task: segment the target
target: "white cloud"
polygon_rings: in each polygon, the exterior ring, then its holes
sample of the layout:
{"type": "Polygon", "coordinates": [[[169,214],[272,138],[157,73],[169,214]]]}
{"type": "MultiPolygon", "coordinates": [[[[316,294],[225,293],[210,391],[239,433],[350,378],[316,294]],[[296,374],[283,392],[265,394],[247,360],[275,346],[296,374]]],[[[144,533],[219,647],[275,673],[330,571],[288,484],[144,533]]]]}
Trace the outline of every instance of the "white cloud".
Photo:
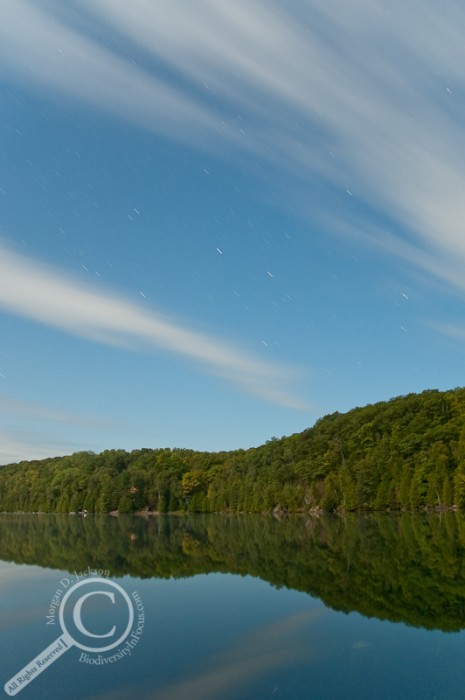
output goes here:
{"type": "MultiPolygon", "coordinates": [[[[356,203],[390,219],[403,256],[432,275],[438,272],[428,261],[436,257],[441,277],[455,287],[465,260],[463,221],[465,145],[463,115],[465,104],[464,43],[465,5],[455,0],[387,4],[378,0],[316,0],[289,5],[271,0],[198,0],[83,0],[80,5],[22,0],[3,0],[0,6],[0,48],[5,78],[68,96],[159,133],[204,149],[233,149],[237,156],[252,155],[292,191],[306,190],[315,177],[331,189],[350,190],[356,203]],[[108,28],[120,38],[119,51],[99,39],[98,26],[108,28]],[[132,56],[139,51],[147,60],[138,65],[132,56]]],[[[335,233],[347,220],[373,236],[368,214],[357,215],[348,207],[338,207],[339,215],[330,222],[335,233]]],[[[311,217],[324,221],[328,200],[311,200],[311,217]]]]}
{"type": "Polygon", "coordinates": [[[0,307],[7,311],[97,342],[130,347],[161,348],[199,362],[208,371],[229,380],[242,390],[271,402],[294,409],[305,409],[305,404],[285,388],[291,376],[291,371],[252,357],[229,344],[207,335],[188,329],[168,318],[140,307],[124,299],[80,283],[48,266],[42,265],[4,248],[0,248],[0,307]]]}
{"type": "Polygon", "coordinates": [[[0,395],[0,416],[20,416],[23,421],[38,421],[43,422],[68,424],[73,426],[100,429],[108,427],[108,423],[100,418],[93,418],[89,416],[80,416],[67,413],[60,410],[36,403],[17,399],[4,395],[0,395]]]}
{"type": "Polygon", "coordinates": [[[454,340],[460,341],[461,345],[465,340],[465,326],[451,323],[437,322],[431,322],[427,325],[437,332],[441,334],[454,340]]]}
{"type": "MultiPolygon", "coordinates": [[[[465,145],[463,115],[465,107],[465,45],[462,28],[465,24],[465,6],[457,0],[386,4],[380,0],[312,0],[289,4],[268,0],[120,0],[89,0],[65,4],[56,0],[2,0],[0,7],[0,66],[4,78],[46,94],[61,95],[194,147],[244,158],[251,156],[292,195],[299,192],[303,210],[326,231],[357,237],[387,255],[398,257],[463,294],[465,259],[464,210],[465,194],[465,145]],[[353,193],[350,204],[332,206],[334,191],[353,193]],[[309,184],[317,180],[326,196],[311,197],[309,184]],[[119,39],[118,46],[102,39],[108,30],[119,39]],[[377,217],[385,217],[385,225],[374,225],[377,217]]],[[[261,396],[282,405],[298,406],[300,402],[281,387],[287,382],[287,372],[262,363],[221,342],[100,291],[82,288],[74,281],[5,250],[0,265],[1,304],[5,309],[101,342],[162,347],[203,363],[210,370],[261,396]]]]}
{"type": "MultiPolygon", "coordinates": [[[[2,430],[0,433],[0,465],[4,465],[25,460],[45,459],[54,456],[60,456],[66,454],[73,450],[73,445],[69,443],[62,443],[48,435],[46,436],[41,432],[24,430],[16,431],[6,431],[2,430]]],[[[83,449],[79,445],[74,445],[74,450],[83,449]]]]}
{"type": "Polygon", "coordinates": [[[65,439],[59,437],[63,431],[63,426],[73,429],[84,429],[92,431],[98,434],[114,425],[108,420],[87,415],[70,414],[57,408],[52,408],[47,405],[13,398],[6,395],[0,395],[0,419],[2,426],[0,433],[0,465],[26,460],[40,459],[68,454],[72,451],[87,449],[87,445],[72,438],[65,439]],[[8,427],[19,423],[23,426],[20,430],[8,427]]]}
{"type": "Polygon", "coordinates": [[[149,74],[48,12],[23,0],[6,1],[0,4],[0,54],[7,79],[14,77],[43,90],[61,93],[122,117],[147,128],[154,128],[162,134],[180,137],[179,125],[188,122],[193,132],[198,124],[204,130],[215,126],[209,113],[200,105],[196,105],[165,82],[149,74]]]}

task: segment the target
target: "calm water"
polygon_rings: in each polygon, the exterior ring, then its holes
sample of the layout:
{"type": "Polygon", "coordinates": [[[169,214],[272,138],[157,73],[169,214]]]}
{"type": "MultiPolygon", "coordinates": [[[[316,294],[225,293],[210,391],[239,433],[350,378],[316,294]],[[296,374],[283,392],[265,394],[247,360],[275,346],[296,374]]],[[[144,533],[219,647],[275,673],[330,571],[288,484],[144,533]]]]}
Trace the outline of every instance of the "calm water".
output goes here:
{"type": "Polygon", "coordinates": [[[438,515],[384,515],[287,519],[281,522],[266,516],[221,517],[217,516],[130,518],[55,516],[0,516],[0,620],[1,686],[38,658],[47,647],[68,633],[76,643],[27,684],[21,683],[18,698],[55,698],[114,700],[132,697],[165,700],[250,699],[272,698],[446,700],[465,697],[465,519],[458,512],[438,515]],[[89,571],[100,570],[104,583],[94,584],[89,571]],[[102,651],[108,640],[118,642],[110,650],[102,651]],[[59,605],[65,629],[60,626],[59,605]],[[85,652],[79,645],[93,645],[85,652]],[[130,608],[135,617],[127,622],[130,608]]]}

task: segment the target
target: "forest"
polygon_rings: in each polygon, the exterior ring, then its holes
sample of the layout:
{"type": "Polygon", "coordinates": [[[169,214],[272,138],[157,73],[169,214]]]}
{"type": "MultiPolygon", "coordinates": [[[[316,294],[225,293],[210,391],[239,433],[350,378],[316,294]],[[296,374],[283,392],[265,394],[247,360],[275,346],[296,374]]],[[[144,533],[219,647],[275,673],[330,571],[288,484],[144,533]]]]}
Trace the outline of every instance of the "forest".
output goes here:
{"type": "Polygon", "coordinates": [[[259,447],[223,452],[201,452],[182,448],[138,449],[130,452],[120,449],[106,450],[99,454],[85,451],[66,456],[16,463],[0,467],[0,511],[62,513],[86,511],[90,513],[179,512],[272,512],[407,510],[461,508],[465,507],[465,387],[448,391],[428,390],[418,394],[409,394],[342,413],[336,412],[322,418],[303,432],[279,438],[274,437],[259,447]]]}

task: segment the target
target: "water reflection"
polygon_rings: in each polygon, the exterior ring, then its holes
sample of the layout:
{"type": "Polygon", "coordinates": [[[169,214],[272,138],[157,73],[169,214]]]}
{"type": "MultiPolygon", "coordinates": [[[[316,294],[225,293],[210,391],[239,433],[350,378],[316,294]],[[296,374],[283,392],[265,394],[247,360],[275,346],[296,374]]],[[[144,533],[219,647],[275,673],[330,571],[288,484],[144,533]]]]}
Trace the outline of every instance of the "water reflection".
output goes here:
{"type": "Polygon", "coordinates": [[[110,570],[112,577],[127,575],[142,578],[180,578],[202,573],[221,572],[258,577],[276,586],[302,591],[319,598],[329,607],[345,612],[357,611],[365,615],[432,629],[458,630],[465,626],[465,519],[460,513],[388,515],[384,514],[329,516],[308,519],[293,517],[280,521],[266,516],[159,516],[148,519],[136,517],[81,517],[61,515],[0,515],[0,559],[21,564],[35,565],[73,572],[90,568],[110,570]]]}
{"type": "Polygon", "coordinates": [[[300,629],[304,629],[322,616],[322,611],[307,611],[292,615],[260,627],[253,633],[240,639],[233,647],[209,659],[208,668],[201,670],[163,689],[157,696],[160,700],[169,700],[186,697],[192,700],[212,700],[221,697],[232,687],[240,685],[249,685],[254,677],[268,674],[272,671],[302,662],[308,657],[308,649],[301,644],[297,635],[300,629]]]}

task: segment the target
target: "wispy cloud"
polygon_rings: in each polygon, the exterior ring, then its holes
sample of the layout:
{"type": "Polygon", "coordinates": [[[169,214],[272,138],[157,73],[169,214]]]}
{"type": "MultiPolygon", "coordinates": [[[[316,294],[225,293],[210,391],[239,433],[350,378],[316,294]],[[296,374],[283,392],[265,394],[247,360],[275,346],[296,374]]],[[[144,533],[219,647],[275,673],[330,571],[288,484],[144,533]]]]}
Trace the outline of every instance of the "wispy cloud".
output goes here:
{"type": "Polygon", "coordinates": [[[308,191],[310,182],[317,180],[327,196],[312,199],[308,214],[336,233],[348,221],[371,237],[377,234],[370,226],[371,211],[389,221],[393,252],[454,286],[462,286],[459,273],[465,262],[465,238],[463,234],[464,168],[465,46],[462,29],[465,23],[465,6],[456,0],[388,5],[380,0],[316,0],[286,5],[272,0],[201,0],[195,3],[178,0],[93,0],[64,4],[56,0],[38,3],[25,0],[3,0],[0,6],[0,50],[4,77],[46,91],[57,92],[198,148],[223,150],[253,157],[292,191],[308,191]],[[328,198],[339,196],[338,214],[327,219],[328,198]],[[108,28],[119,38],[118,48],[100,38],[108,28]],[[341,204],[340,193],[346,194],[345,204],[341,204]]]}
{"type": "Polygon", "coordinates": [[[36,262],[5,248],[0,248],[0,308],[35,321],[54,326],[64,331],[102,343],[128,347],[136,347],[150,349],[160,348],[183,356],[200,364],[206,370],[224,378],[238,386],[241,390],[280,405],[296,409],[306,408],[305,404],[285,388],[291,377],[291,371],[251,356],[231,345],[204,334],[192,330],[154,311],[149,311],[122,298],[89,286],[82,286],[79,282],[52,268],[36,262]]]}
{"type": "Polygon", "coordinates": [[[93,418],[89,416],[79,416],[68,413],[55,408],[51,408],[42,404],[17,399],[4,395],[0,395],[0,415],[12,416],[20,416],[23,421],[36,421],[54,423],[64,423],[78,427],[82,427],[100,429],[104,427],[108,427],[108,423],[100,418],[93,418]]]}
{"type": "Polygon", "coordinates": [[[164,81],[141,69],[132,61],[108,49],[85,32],[82,23],[73,24],[72,4],[68,6],[69,16],[61,3],[30,3],[26,0],[6,0],[0,7],[0,52],[5,77],[15,79],[45,91],[58,92],[103,110],[108,111],[145,127],[153,128],[167,135],[179,134],[180,123],[190,123],[194,131],[196,122],[203,127],[212,126],[211,117],[206,109],[194,104],[164,81]]]}
{"type": "Polygon", "coordinates": [[[68,454],[73,451],[83,449],[82,445],[73,444],[69,441],[62,441],[43,432],[38,430],[20,430],[10,431],[2,430],[0,433],[0,465],[4,465],[20,461],[27,460],[44,459],[53,456],[68,454]]]}
{"type": "Polygon", "coordinates": [[[0,395],[0,421],[3,427],[0,433],[0,465],[15,462],[26,459],[39,459],[57,455],[67,454],[71,450],[87,449],[81,444],[71,439],[65,440],[58,437],[61,433],[64,425],[72,429],[87,429],[99,434],[103,430],[114,426],[107,420],[86,415],[72,414],[46,405],[17,399],[4,395],[0,395]],[[8,427],[19,423],[23,426],[20,430],[8,427]]]}
{"type": "Polygon", "coordinates": [[[87,449],[89,444],[74,438],[60,439],[64,426],[78,433],[82,429],[93,432],[97,435],[114,425],[108,420],[87,415],[74,414],[42,404],[16,399],[9,396],[0,394],[0,423],[3,427],[0,431],[0,465],[27,459],[40,459],[57,455],[67,454],[71,451],[87,449]],[[21,429],[10,427],[18,424],[22,425],[21,429]]]}
{"type": "Polygon", "coordinates": [[[431,322],[427,324],[430,328],[444,336],[449,338],[455,341],[459,341],[463,347],[465,340],[465,328],[463,324],[459,325],[459,324],[439,322],[431,322]]]}

